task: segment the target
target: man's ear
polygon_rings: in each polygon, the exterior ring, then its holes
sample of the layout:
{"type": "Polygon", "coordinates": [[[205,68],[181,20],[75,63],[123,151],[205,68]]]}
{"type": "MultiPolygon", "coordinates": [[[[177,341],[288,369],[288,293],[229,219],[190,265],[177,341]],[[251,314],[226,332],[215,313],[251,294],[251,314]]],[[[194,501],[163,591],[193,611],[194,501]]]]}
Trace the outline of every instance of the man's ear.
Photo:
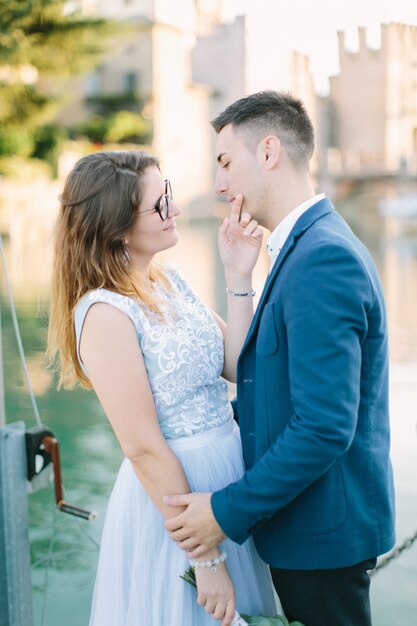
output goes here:
{"type": "Polygon", "coordinates": [[[264,138],[262,142],[262,155],[265,165],[268,170],[273,169],[278,163],[281,153],[281,144],[280,140],[277,136],[273,135],[269,135],[264,138]]]}

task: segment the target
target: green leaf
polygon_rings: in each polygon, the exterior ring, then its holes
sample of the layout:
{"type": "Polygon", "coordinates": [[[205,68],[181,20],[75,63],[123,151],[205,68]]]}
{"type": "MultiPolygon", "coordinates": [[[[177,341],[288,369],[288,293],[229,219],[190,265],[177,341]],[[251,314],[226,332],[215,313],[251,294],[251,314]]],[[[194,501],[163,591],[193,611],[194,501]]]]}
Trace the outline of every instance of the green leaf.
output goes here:
{"type": "Polygon", "coordinates": [[[283,616],[267,617],[261,615],[253,616],[243,615],[242,613],[241,617],[247,621],[249,625],[260,626],[289,626],[287,619],[283,616]]]}
{"type": "Polygon", "coordinates": [[[189,567],[184,573],[183,575],[180,575],[180,579],[181,578],[186,582],[192,585],[193,587],[197,588],[195,574],[193,567],[189,567]]]}

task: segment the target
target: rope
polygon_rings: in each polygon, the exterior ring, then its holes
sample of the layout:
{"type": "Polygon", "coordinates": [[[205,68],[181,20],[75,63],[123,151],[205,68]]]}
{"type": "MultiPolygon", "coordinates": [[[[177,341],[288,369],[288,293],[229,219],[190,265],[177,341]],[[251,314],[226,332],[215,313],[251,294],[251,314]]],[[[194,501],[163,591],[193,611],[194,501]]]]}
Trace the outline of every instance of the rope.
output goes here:
{"type": "Polygon", "coordinates": [[[47,594],[49,583],[49,565],[52,560],[53,547],[56,540],[58,530],[57,527],[57,514],[56,509],[53,513],[52,532],[48,547],[46,558],[44,573],[44,589],[43,594],[40,621],[40,626],[44,626],[46,615],[46,610],[47,594]]]}
{"type": "Polygon", "coordinates": [[[412,547],[412,546],[417,539],[417,530],[412,536],[405,540],[402,544],[397,547],[387,556],[383,558],[369,574],[371,576],[375,575],[379,570],[385,567],[403,553],[406,550],[412,547]]]}
{"type": "MultiPolygon", "coordinates": [[[[13,323],[17,344],[31,403],[36,421],[40,427],[42,423],[30,378],[24,351],[11,284],[10,277],[8,271],[2,237],[0,234],[0,253],[5,279],[13,323]]],[[[46,615],[47,601],[49,582],[49,565],[56,557],[61,556],[61,553],[54,553],[54,546],[56,542],[59,531],[58,522],[59,519],[54,501],[53,501],[53,510],[52,531],[46,555],[38,559],[32,565],[32,567],[38,567],[44,564],[44,586],[40,619],[40,626],[44,626],[46,615]]],[[[94,547],[91,551],[95,552],[99,550],[99,544],[84,528],[80,520],[76,519],[79,530],[94,547]]],[[[0,340],[1,338],[1,316],[0,318],[0,340]]],[[[70,551],[62,551],[65,553],[70,551]]]]}
{"type": "Polygon", "coordinates": [[[42,422],[40,416],[32,386],[30,379],[22,341],[17,318],[15,305],[11,285],[11,283],[7,267],[2,237],[0,234],[0,252],[4,273],[11,311],[14,329],[25,378],[28,389],[30,399],[36,421],[39,426],[42,426],[42,422]]]}
{"type": "MultiPolygon", "coordinates": [[[[78,554],[79,550],[72,550],[68,549],[55,552],[54,547],[61,531],[60,526],[60,517],[56,507],[54,498],[52,498],[52,525],[51,523],[52,532],[49,541],[48,548],[45,555],[39,558],[30,565],[34,568],[44,566],[44,576],[42,600],[42,605],[40,611],[40,626],[44,626],[47,613],[47,603],[49,583],[49,566],[56,559],[66,556],[78,554]]],[[[90,542],[95,548],[88,550],[84,549],[84,552],[97,553],[100,547],[99,543],[83,528],[81,520],[76,518],[72,520],[77,523],[79,529],[82,533],[90,542]]]]}

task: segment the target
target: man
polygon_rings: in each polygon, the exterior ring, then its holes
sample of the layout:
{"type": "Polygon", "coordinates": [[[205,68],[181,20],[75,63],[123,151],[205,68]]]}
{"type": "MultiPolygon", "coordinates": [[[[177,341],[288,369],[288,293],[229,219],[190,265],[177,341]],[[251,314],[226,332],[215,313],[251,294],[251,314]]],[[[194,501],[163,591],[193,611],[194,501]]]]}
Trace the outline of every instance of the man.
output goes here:
{"type": "Polygon", "coordinates": [[[216,190],[232,202],[237,194],[243,194],[245,210],[263,226],[272,231],[268,244],[272,267],[237,364],[237,413],[247,471],[241,480],[213,494],[189,494],[170,498],[170,504],[188,505],[187,510],[165,524],[175,541],[194,558],[226,536],[240,544],[252,534],[261,557],[270,565],[273,581],[288,620],[300,620],[308,626],[370,626],[368,570],[374,568],[377,556],[389,550],[394,544],[394,492],[389,454],[388,351],[385,308],[379,279],[371,256],[324,195],[315,196],[309,174],[309,163],[315,146],[312,125],[302,103],[287,93],[259,92],[233,103],[212,122],[218,136],[216,190]]]}

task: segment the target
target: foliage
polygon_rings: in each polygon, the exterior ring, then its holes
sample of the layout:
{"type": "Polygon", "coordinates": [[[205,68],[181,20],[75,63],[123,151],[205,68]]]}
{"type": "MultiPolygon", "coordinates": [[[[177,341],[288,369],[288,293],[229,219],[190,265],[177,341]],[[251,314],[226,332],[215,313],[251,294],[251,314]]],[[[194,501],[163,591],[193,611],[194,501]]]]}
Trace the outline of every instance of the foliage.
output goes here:
{"type": "Polygon", "coordinates": [[[68,5],[65,0],[1,0],[0,5],[0,158],[15,155],[26,157],[34,156],[44,159],[56,170],[57,154],[64,135],[50,124],[60,102],[60,97],[48,95],[38,88],[39,79],[53,80],[55,91],[59,92],[56,83],[58,77],[75,74],[93,68],[105,46],[106,35],[116,30],[115,26],[104,20],[85,18],[80,12],[66,13],[68,5]]]}
{"type": "Polygon", "coordinates": [[[0,127],[0,155],[11,156],[17,154],[23,157],[27,157],[31,155],[33,148],[33,142],[32,133],[27,129],[20,127],[15,124],[4,127],[0,127]]]}
{"type": "Polygon", "coordinates": [[[109,121],[108,119],[101,115],[94,115],[86,121],[79,124],[75,130],[75,132],[80,134],[86,137],[92,141],[98,143],[104,143],[108,127],[109,121]]]}
{"type": "Polygon", "coordinates": [[[302,622],[296,621],[290,622],[284,617],[278,615],[274,617],[266,617],[261,615],[255,616],[248,616],[242,614],[241,617],[249,624],[255,626],[303,626],[302,622]]]}
{"type": "Polygon", "coordinates": [[[20,156],[11,156],[9,157],[4,157],[0,159],[0,176],[2,175],[17,180],[21,180],[26,182],[44,177],[50,176],[50,169],[46,163],[35,158],[27,159],[20,156]]]}
{"type": "Polygon", "coordinates": [[[29,156],[33,148],[33,129],[37,124],[41,124],[49,113],[55,110],[52,99],[40,93],[32,86],[19,83],[15,84],[0,84],[0,155],[9,155],[18,154],[22,156],[29,156]]]}
{"type": "Polygon", "coordinates": [[[136,141],[141,142],[145,142],[149,139],[150,131],[149,124],[143,117],[128,111],[120,111],[112,116],[110,120],[108,131],[106,135],[106,141],[111,142],[131,142],[136,141]]]}
{"type": "Polygon", "coordinates": [[[34,132],[34,145],[32,153],[32,157],[43,160],[50,165],[53,175],[57,176],[58,173],[57,168],[58,158],[63,144],[68,137],[68,132],[61,126],[51,124],[36,128],[34,132]]]}
{"type": "Polygon", "coordinates": [[[90,140],[101,144],[108,143],[128,143],[132,142],[141,143],[145,143],[149,140],[151,131],[149,122],[143,116],[129,111],[120,111],[108,117],[101,115],[94,115],[87,121],[79,125],[77,128],[78,133],[89,138],[90,140]]]}
{"type": "Polygon", "coordinates": [[[0,7],[0,65],[16,66],[31,65],[43,73],[64,74],[73,74],[87,69],[94,64],[102,48],[102,36],[110,31],[109,25],[105,20],[85,18],[78,11],[68,15],[65,10],[66,0],[2,0],[0,7]]]}
{"type": "Polygon", "coordinates": [[[86,99],[86,103],[93,106],[97,114],[102,115],[108,115],[121,110],[127,110],[136,111],[142,108],[144,103],[136,93],[131,91],[123,93],[111,94],[91,96],[86,99]]]}

